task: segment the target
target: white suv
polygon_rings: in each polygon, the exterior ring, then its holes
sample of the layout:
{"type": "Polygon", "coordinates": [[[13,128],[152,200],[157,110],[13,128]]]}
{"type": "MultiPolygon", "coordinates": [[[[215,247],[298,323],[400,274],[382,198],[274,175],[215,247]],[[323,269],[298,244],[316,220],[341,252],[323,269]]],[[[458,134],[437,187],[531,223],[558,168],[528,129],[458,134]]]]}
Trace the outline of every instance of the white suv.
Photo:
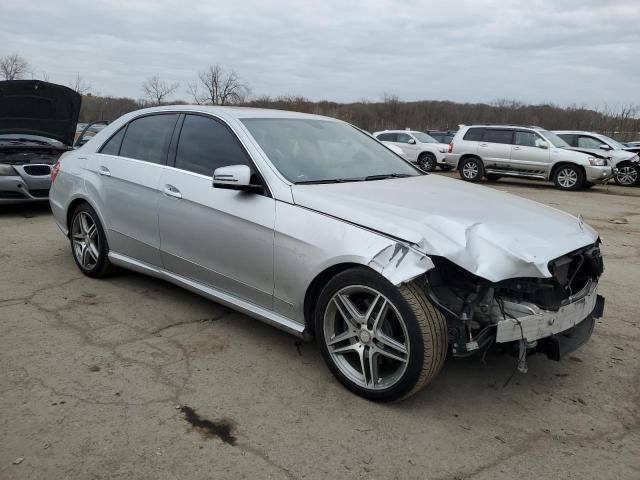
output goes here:
{"type": "Polygon", "coordinates": [[[619,185],[626,186],[634,186],[640,184],[640,159],[636,153],[626,150],[624,145],[604,135],[591,132],[579,131],[553,131],[565,141],[575,150],[594,155],[601,156],[608,158],[611,165],[614,169],[614,179],[619,185]]]}
{"type": "Polygon", "coordinates": [[[450,144],[446,162],[452,167],[458,169],[463,180],[474,182],[480,181],[484,177],[491,181],[497,180],[503,176],[511,176],[553,181],[557,188],[564,190],[575,190],[592,186],[596,183],[606,181],[612,177],[612,169],[605,158],[572,150],[566,142],[556,135],[539,127],[510,126],[500,125],[475,125],[461,127],[450,144]]]}
{"type": "Polygon", "coordinates": [[[373,133],[374,137],[383,143],[389,145],[394,145],[401,148],[405,154],[407,160],[418,164],[424,171],[431,171],[435,170],[437,166],[445,170],[449,169],[446,159],[446,153],[448,149],[448,145],[442,144],[426,133],[425,132],[406,130],[387,130],[373,133]]]}

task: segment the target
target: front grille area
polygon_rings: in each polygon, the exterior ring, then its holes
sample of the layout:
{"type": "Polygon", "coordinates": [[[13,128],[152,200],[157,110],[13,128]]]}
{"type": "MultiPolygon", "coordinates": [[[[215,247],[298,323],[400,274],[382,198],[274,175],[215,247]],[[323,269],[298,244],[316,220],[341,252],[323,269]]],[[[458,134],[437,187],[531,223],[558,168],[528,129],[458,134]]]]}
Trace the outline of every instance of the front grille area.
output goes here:
{"type": "Polygon", "coordinates": [[[25,196],[23,193],[16,191],[6,191],[0,190],[0,199],[18,199],[25,198],[25,196]]]}
{"type": "Polygon", "coordinates": [[[24,170],[27,174],[35,176],[41,176],[50,175],[51,170],[49,165],[24,165],[24,170]]]}
{"type": "Polygon", "coordinates": [[[45,198],[49,196],[49,189],[33,189],[35,190],[30,190],[29,193],[34,197],[41,198],[45,198]]]}

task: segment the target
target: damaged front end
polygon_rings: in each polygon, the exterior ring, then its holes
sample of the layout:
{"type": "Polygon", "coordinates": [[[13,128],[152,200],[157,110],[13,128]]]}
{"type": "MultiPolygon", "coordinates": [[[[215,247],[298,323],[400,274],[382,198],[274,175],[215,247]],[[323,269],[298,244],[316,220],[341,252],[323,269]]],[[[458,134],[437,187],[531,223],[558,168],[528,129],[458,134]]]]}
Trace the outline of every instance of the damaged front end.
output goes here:
{"type": "Polygon", "coordinates": [[[419,280],[423,282],[425,292],[429,298],[447,318],[449,341],[454,356],[468,356],[498,344],[519,354],[521,371],[526,371],[526,354],[534,351],[543,352],[550,358],[556,360],[585,343],[592,333],[595,319],[603,315],[604,299],[596,293],[598,280],[603,271],[603,263],[598,242],[576,250],[550,262],[548,266],[552,278],[513,278],[493,283],[471,273],[443,257],[430,257],[435,267],[426,272],[419,280]]]}

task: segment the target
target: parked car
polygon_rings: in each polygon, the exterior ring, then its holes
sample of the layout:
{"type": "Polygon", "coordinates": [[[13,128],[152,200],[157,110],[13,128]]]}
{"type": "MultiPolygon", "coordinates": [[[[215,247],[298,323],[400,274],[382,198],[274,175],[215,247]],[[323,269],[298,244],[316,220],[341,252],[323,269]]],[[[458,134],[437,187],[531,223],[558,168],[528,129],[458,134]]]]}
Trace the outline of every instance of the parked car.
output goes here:
{"type": "Polygon", "coordinates": [[[422,172],[358,129],[339,120],[300,113],[230,107],[170,106],[131,112],[112,123],[83,146],[61,158],[54,170],[50,202],[55,220],[68,239],[77,268],[90,277],[103,277],[116,265],[169,281],[303,338],[315,336],[329,369],[350,390],[372,400],[387,401],[408,397],[429,383],[439,373],[451,344],[451,355],[462,356],[485,351],[495,342],[517,354],[523,371],[527,354],[537,351],[556,359],[587,341],[604,304],[596,292],[602,269],[598,234],[580,219],[529,200],[422,172]]]}
{"type": "Polygon", "coordinates": [[[456,131],[446,130],[448,131],[434,130],[426,130],[425,132],[433,138],[438,142],[442,144],[447,144],[447,145],[451,142],[455,135],[456,131]]]}
{"type": "Polygon", "coordinates": [[[508,176],[553,181],[557,188],[564,190],[575,190],[609,180],[612,176],[612,169],[604,158],[571,150],[565,141],[553,133],[537,127],[502,125],[475,125],[461,127],[450,145],[447,160],[450,166],[459,170],[462,179],[471,182],[478,182],[484,177],[491,181],[496,181],[504,176],[508,176]]]}
{"type": "Polygon", "coordinates": [[[438,143],[435,139],[423,132],[408,130],[386,130],[382,132],[374,132],[374,137],[386,144],[392,144],[402,148],[408,160],[419,165],[424,171],[433,171],[438,166],[445,169],[448,169],[445,159],[448,145],[438,143]]]}
{"type": "Polygon", "coordinates": [[[0,81],[0,204],[46,201],[49,193],[51,167],[61,155],[71,149],[80,108],[81,96],[69,88],[64,86],[36,80],[14,80],[12,81],[0,81]]]}
{"type": "Polygon", "coordinates": [[[600,155],[609,159],[610,164],[614,169],[614,179],[619,185],[628,186],[634,186],[640,184],[640,160],[637,154],[628,150],[620,143],[604,135],[591,132],[577,131],[556,131],[554,132],[572,147],[575,150],[593,155],[600,155]]]}

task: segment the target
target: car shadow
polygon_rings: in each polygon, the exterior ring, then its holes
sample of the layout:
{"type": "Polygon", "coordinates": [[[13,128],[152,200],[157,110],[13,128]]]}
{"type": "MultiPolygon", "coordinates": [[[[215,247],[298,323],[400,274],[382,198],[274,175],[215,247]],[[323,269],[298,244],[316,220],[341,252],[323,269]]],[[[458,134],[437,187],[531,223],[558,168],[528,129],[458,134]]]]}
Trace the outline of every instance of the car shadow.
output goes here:
{"type": "Polygon", "coordinates": [[[51,210],[48,202],[42,201],[44,202],[37,202],[18,204],[0,205],[0,218],[32,218],[51,215],[51,210]]]}

